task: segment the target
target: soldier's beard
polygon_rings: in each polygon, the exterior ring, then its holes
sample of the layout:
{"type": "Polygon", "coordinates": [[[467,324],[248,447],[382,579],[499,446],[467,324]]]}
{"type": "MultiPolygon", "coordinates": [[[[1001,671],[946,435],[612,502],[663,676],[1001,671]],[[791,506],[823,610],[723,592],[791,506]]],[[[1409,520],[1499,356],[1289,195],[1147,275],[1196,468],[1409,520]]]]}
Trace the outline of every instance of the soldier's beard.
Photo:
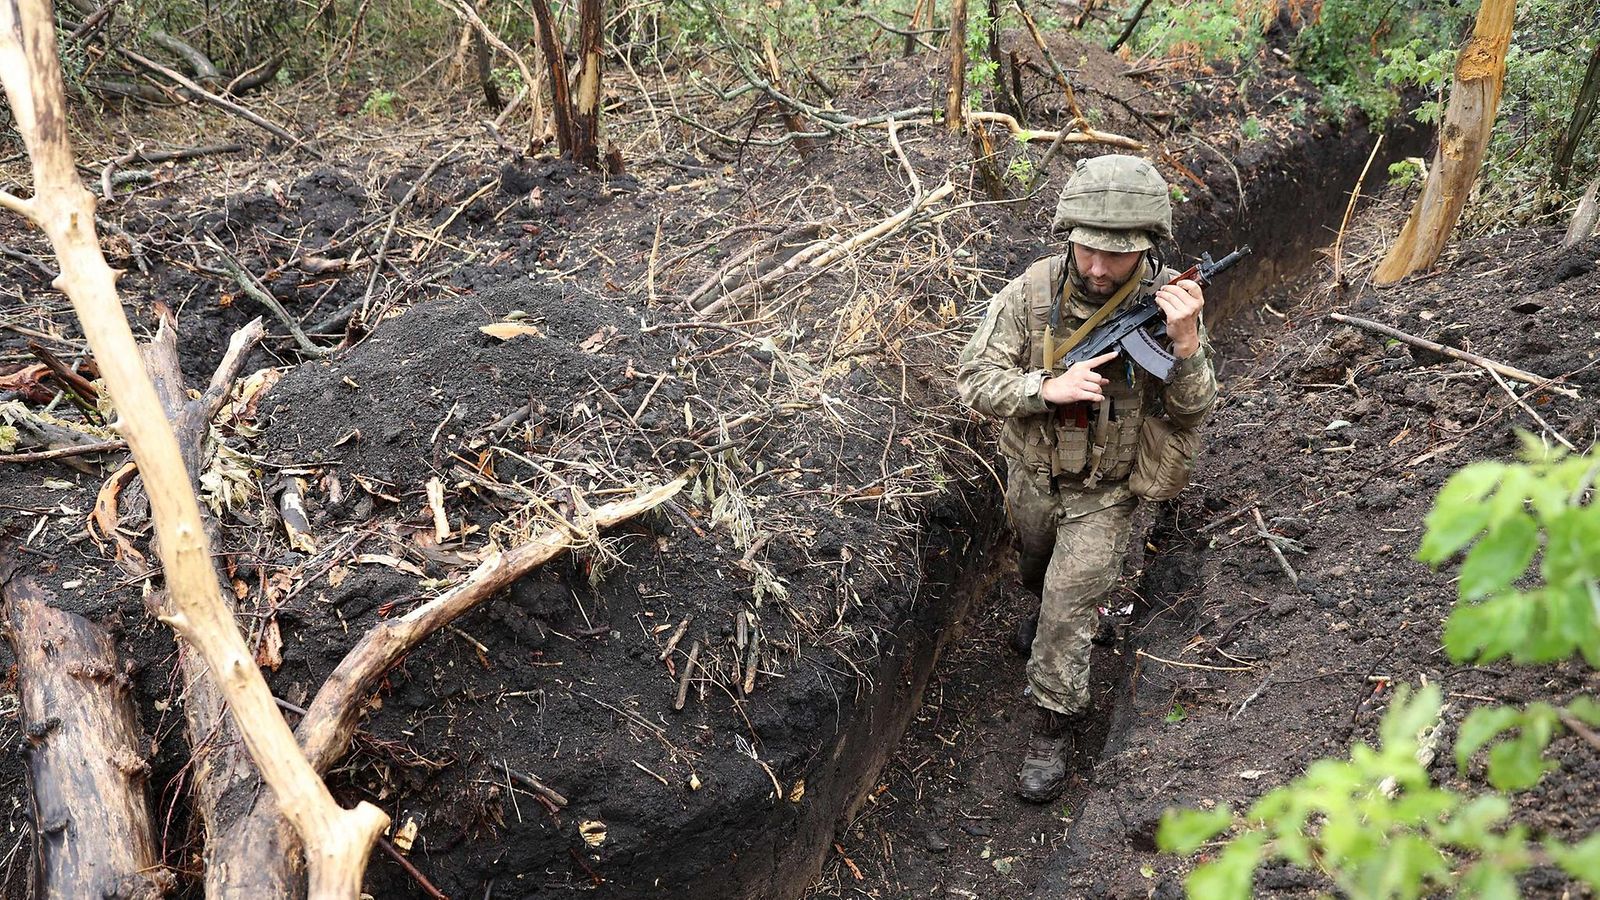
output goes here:
{"type": "MultiPolygon", "coordinates": [[[[1102,305],[1119,291],[1125,282],[1112,279],[1094,280],[1079,271],[1074,254],[1069,253],[1068,258],[1070,282],[1078,295],[1091,305],[1102,305]]],[[[1143,259],[1135,264],[1127,278],[1138,277],[1143,259]]]]}

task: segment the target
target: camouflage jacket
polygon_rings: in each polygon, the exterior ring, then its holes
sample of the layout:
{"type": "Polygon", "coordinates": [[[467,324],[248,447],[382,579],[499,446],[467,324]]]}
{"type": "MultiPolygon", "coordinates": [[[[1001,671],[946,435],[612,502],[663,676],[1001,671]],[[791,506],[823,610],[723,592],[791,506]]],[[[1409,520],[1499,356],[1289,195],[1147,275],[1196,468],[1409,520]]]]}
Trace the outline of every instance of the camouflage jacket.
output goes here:
{"type": "MultiPolygon", "coordinates": [[[[1044,370],[1042,342],[1057,284],[1062,286],[1063,297],[1056,339],[1063,340],[1099,308],[1087,298],[1065,254],[1039,260],[992,298],[985,316],[960,356],[956,385],[962,400],[977,411],[1003,419],[1000,447],[1003,454],[1045,478],[1053,476],[1064,515],[1083,515],[1131,498],[1126,482],[1137,449],[1139,425],[1147,416],[1162,416],[1179,428],[1197,428],[1210,413],[1217,397],[1217,384],[1206,333],[1202,323],[1200,352],[1179,361],[1165,384],[1121,356],[1098,371],[1110,380],[1107,404],[1076,404],[1057,410],[1040,397],[1041,382],[1052,374],[1044,370]]],[[[1129,303],[1150,295],[1177,273],[1167,268],[1154,275],[1146,263],[1134,275],[1145,279],[1129,303]]]]}

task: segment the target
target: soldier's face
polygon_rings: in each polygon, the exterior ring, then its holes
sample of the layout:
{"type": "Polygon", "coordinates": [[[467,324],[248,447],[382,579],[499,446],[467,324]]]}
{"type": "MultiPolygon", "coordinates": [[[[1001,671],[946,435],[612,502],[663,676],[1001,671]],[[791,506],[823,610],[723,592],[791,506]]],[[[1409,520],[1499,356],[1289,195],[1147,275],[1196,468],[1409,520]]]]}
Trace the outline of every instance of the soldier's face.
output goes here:
{"type": "Polygon", "coordinates": [[[1109,298],[1132,276],[1142,251],[1117,252],[1101,250],[1074,243],[1073,248],[1077,268],[1090,295],[1099,299],[1109,298]]]}

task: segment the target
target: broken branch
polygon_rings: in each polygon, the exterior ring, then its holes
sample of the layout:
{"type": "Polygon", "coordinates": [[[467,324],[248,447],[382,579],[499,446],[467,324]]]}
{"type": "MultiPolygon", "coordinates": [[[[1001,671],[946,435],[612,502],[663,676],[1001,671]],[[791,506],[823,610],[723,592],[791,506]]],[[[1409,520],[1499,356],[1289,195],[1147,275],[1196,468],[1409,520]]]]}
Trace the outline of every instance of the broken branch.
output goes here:
{"type": "Polygon", "coordinates": [[[1569,396],[1576,396],[1576,391],[1556,386],[1553,380],[1487,358],[1476,354],[1422,338],[1370,320],[1332,312],[1328,317],[1334,321],[1351,325],[1389,337],[1417,347],[1492,370],[1513,379],[1569,396]]]}

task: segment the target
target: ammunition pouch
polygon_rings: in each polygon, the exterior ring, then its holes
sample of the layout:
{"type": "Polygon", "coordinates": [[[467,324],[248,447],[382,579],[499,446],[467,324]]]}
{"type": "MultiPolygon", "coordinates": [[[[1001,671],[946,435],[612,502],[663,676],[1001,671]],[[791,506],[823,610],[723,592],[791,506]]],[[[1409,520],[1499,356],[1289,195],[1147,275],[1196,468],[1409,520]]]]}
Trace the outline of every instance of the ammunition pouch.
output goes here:
{"type": "Polygon", "coordinates": [[[1157,501],[1170,499],[1176,496],[1189,484],[1195,460],[1200,452],[1202,442],[1198,429],[1178,428],[1163,417],[1149,416],[1144,419],[1139,430],[1137,449],[1128,484],[1133,494],[1143,499],[1157,501]]]}

